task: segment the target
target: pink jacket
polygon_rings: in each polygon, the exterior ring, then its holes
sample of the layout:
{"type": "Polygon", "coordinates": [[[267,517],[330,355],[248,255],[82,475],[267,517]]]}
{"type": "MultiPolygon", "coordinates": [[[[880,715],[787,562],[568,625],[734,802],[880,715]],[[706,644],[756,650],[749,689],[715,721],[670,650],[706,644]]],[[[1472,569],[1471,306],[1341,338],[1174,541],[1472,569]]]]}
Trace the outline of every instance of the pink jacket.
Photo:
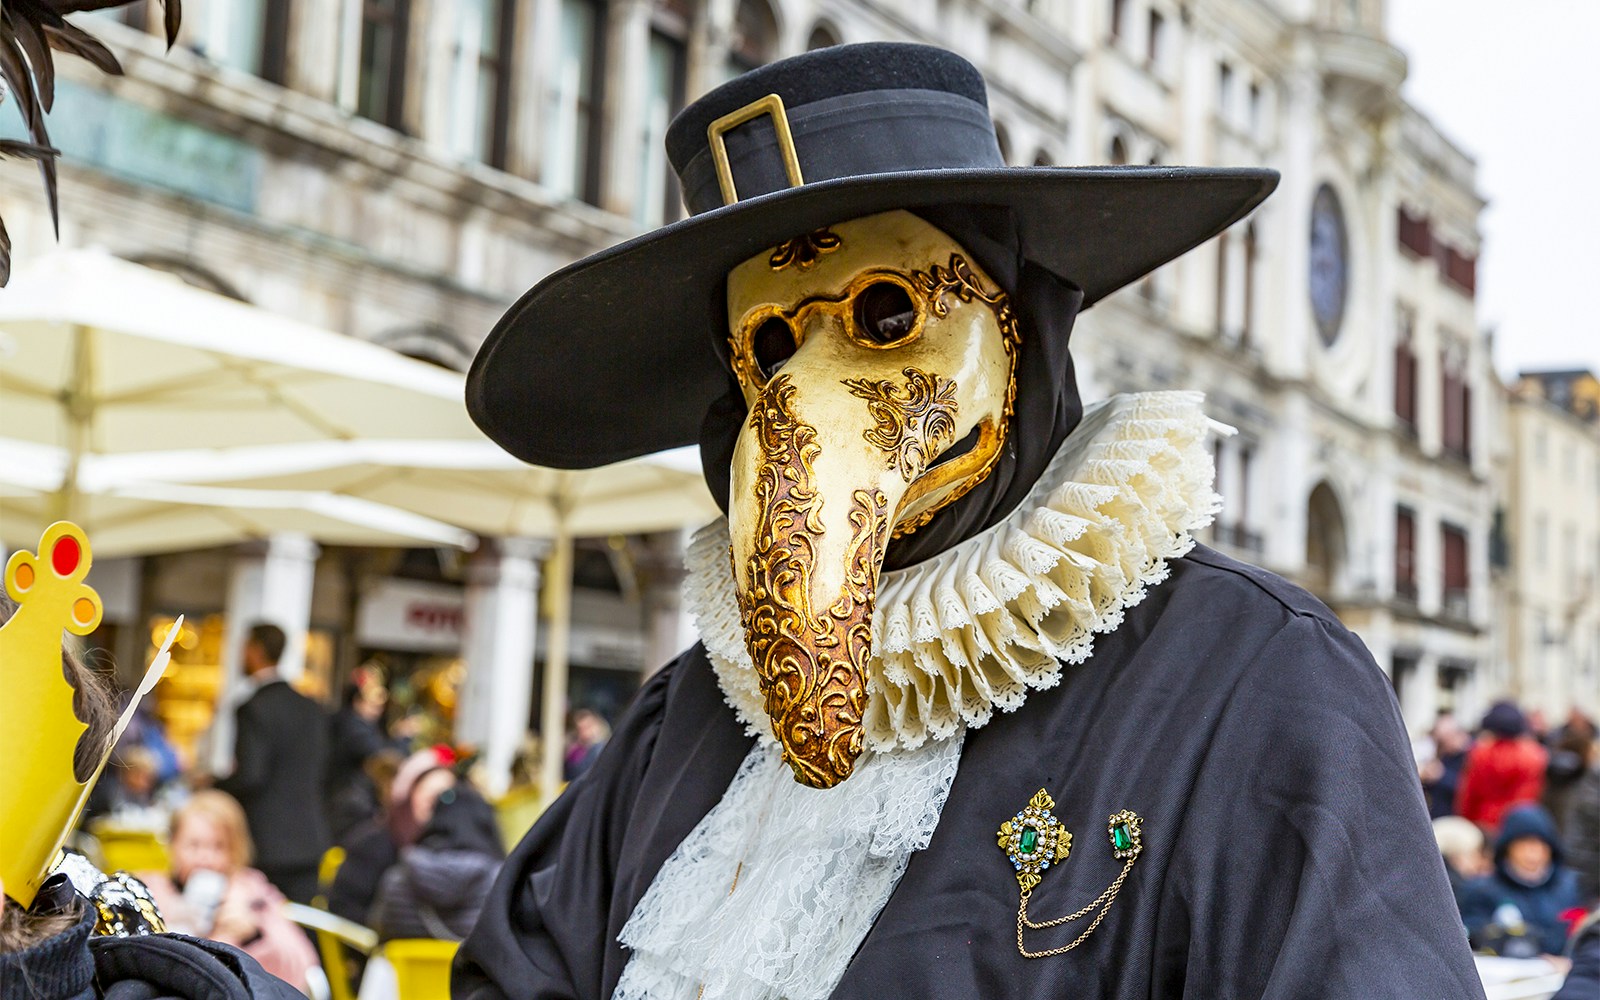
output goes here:
{"type": "MultiPolygon", "coordinates": [[[[202,935],[237,947],[258,961],[266,971],[305,993],[308,971],[320,964],[309,939],[283,912],[285,898],[258,870],[247,868],[232,874],[224,899],[226,903],[246,908],[255,920],[258,930],[254,937],[241,941],[220,934],[202,935]]],[[[170,932],[195,935],[198,923],[197,916],[169,875],[157,873],[146,873],[139,876],[148,887],[170,932]]]]}

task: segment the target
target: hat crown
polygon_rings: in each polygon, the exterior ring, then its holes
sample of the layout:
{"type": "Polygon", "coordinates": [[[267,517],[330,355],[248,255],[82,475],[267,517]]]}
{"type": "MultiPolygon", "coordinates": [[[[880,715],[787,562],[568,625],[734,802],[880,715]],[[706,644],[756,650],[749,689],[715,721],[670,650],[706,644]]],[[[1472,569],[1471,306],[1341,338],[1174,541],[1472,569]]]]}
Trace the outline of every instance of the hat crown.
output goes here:
{"type": "Polygon", "coordinates": [[[768,64],[717,87],[683,110],[669,125],[665,143],[692,215],[794,186],[793,174],[785,170],[783,143],[791,144],[805,183],[912,170],[942,170],[1003,167],[981,73],[970,62],[951,52],[926,45],[882,42],[832,46],[768,64]],[[720,121],[767,99],[776,94],[782,108],[725,128],[720,121]],[[717,181],[712,145],[724,143],[736,199],[717,181]],[[792,128],[792,140],[780,133],[792,128]]]}

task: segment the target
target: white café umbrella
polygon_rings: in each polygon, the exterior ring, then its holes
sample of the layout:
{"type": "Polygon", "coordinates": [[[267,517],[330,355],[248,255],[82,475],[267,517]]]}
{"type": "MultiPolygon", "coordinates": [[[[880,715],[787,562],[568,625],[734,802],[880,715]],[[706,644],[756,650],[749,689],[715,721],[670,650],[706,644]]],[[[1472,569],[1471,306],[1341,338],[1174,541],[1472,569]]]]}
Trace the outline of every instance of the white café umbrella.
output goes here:
{"type": "Polygon", "coordinates": [[[173,448],[210,448],[376,438],[482,440],[463,408],[463,376],[360,340],[322,330],[187,284],[176,277],[89,249],[52,254],[21,274],[0,295],[0,424],[8,438],[63,448],[68,464],[54,507],[58,515],[74,514],[78,468],[84,457],[173,448]]]}
{"type": "MultiPolygon", "coordinates": [[[[270,490],[117,480],[100,474],[93,455],[83,459],[78,467],[77,521],[92,537],[96,553],[104,557],[143,555],[232,544],[282,532],[302,533],[322,543],[352,545],[447,545],[469,549],[476,543],[472,533],[430,518],[361,499],[308,490],[270,490]]],[[[11,548],[32,545],[55,518],[52,508],[61,488],[68,461],[64,450],[0,438],[0,542],[11,548]]]]}
{"type": "Polygon", "coordinates": [[[698,454],[687,448],[588,470],[559,470],[526,465],[485,439],[471,442],[370,440],[214,450],[187,450],[108,457],[96,467],[111,478],[263,489],[311,490],[365,500],[435,518],[486,536],[557,538],[653,532],[706,523],[719,513],[701,474],[698,454]]]}
{"type": "Polygon", "coordinates": [[[556,470],[525,465],[490,442],[368,441],[185,452],[109,457],[101,466],[108,475],[143,475],[178,484],[218,483],[228,488],[309,490],[369,501],[431,517],[484,535],[552,538],[556,544],[546,572],[545,610],[549,626],[541,729],[547,734],[541,780],[547,789],[560,782],[562,755],[560,739],[567,690],[572,544],[574,537],[653,532],[706,523],[720,514],[703,479],[697,450],[687,448],[588,470],[556,470]]]}

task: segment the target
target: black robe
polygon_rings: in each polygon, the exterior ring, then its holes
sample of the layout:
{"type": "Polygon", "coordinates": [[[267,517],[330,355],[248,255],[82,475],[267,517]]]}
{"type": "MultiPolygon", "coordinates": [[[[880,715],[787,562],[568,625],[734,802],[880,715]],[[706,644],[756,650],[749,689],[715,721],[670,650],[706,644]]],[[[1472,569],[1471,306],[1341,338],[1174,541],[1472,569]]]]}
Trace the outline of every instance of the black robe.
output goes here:
{"type": "MultiPolygon", "coordinates": [[[[958,772],[929,848],[916,853],[833,994],[834,998],[1142,997],[1227,998],[1463,998],[1483,996],[1431,830],[1413,760],[1390,685],[1363,645],[1318,600],[1275,576],[1200,547],[1180,560],[1084,665],[1066,667],[1058,687],[1032,692],[1023,707],[968,733],[958,772]],[[1096,897],[1121,868],[1106,842],[1107,816],[1125,808],[1142,815],[1144,851],[1101,927],[1073,952],[1036,961],[1019,956],[1016,944],[1018,881],[996,841],[996,829],[1043,786],[1057,799],[1056,814],[1075,836],[1071,859],[1045,873],[1029,904],[1034,921],[1074,911],[1096,897]]],[[[724,701],[702,648],[696,646],[648,682],[596,764],[552,805],[511,856],[454,968],[454,996],[469,998],[609,998],[629,957],[616,937],[665,860],[722,795],[752,743],[724,701]]],[[[1028,935],[1030,951],[1065,945],[1088,924],[1086,920],[1028,935]]]]}

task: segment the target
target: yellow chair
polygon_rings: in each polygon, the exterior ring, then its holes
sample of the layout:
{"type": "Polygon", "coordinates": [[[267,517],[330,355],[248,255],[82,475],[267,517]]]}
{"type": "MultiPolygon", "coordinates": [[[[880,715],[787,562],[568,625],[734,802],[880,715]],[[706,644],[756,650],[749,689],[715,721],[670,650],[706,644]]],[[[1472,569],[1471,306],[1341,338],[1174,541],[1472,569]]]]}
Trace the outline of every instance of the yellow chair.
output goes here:
{"type": "Polygon", "coordinates": [[[459,942],[433,939],[395,939],[384,943],[380,952],[394,968],[398,985],[399,1000],[450,1000],[450,965],[459,947],[459,942]]]}
{"type": "Polygon", "coordinates": [[[165,838],[154,831],[119,827],[106,823],[95,823],[90,831],[98,842],[104,870],[111,872],[121,870],[130,872],[165,871],[170,871],[170,856],[165,838]]]}
{"type": "Polygon", "coordinates": [[[349,964],[346,960],[346,948],[368,956],[377,946],[377,933],[371,929],[328,912],[324,909],[293,903],[285,903],[283,912],[293,922],[314,932],[323,969],[328,981],[330,1000],[354,1000],[349,964]]]}
{"type": "Polygon", "coordinates": [[[512,789],[493,803],[499,830],[503,845],[516,846],[542,813],[544,803],[537,786],[527,785],[512,789]]]}
{"type": "Polygon", "coordinates": [[[327,909],[327,899],[336,876],[346,857],[347,852],[344,847],[334,846],[327,849],[319,862],[318,877],[318,895],[313,900],[313,905],[322,909],[327,909]]]}

